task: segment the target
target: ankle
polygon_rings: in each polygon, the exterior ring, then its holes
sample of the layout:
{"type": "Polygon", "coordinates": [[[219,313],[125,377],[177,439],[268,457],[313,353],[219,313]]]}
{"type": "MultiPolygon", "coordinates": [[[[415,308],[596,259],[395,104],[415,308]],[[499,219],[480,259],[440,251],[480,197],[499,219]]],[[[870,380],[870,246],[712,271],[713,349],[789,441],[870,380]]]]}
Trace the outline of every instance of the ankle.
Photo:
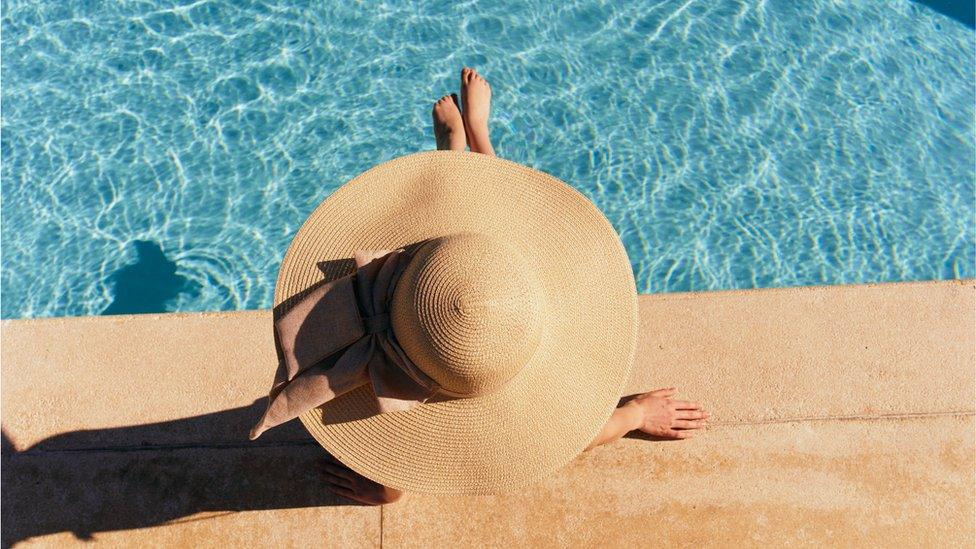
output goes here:
{"type": "Polygon", "coordinates": [[[495,157],[495,152],[487,133],[482,134],[473,132],[473,133],[469,135],[468,143],[472,152],[487,154],[495,157]]]}
{"type": "Polygon", "coordinates": [[[472,115],[468,113],[462,113],[462,117],[466,125],[470,125],[474,127],[482,127],[487,128],[487,118],[479,115],[472,115]]]}

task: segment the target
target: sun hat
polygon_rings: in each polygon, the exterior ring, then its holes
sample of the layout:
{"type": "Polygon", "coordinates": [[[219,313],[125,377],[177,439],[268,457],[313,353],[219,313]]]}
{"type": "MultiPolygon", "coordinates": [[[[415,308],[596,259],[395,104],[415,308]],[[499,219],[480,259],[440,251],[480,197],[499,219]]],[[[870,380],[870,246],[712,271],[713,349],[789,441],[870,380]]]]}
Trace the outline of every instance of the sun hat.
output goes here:
{"type": "Polygon", "coordinates": [[[423,493],[485,494],[520,489],[569,462],[595,438],[617,404],[633,363],[638,326],[636,285],[626,251],[610,223],[585,196],[553,176],[501,158],[470,152],[431,151],[408,155],[379,164],[340,187],[314,210],[291,241],[280,268],[275,288],[274,331],[279,363],[265,413],[251,433],[252,441],[269,428],[297,417],[320,445],[353,470],[387,487],[423,493]]]}

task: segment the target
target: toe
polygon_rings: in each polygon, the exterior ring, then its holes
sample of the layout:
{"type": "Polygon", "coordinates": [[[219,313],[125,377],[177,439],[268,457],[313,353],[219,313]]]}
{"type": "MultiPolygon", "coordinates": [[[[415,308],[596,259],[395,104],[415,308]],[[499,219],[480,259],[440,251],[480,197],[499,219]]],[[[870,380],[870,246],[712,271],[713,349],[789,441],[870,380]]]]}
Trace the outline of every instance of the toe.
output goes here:
{"type": "Polygon", "coordinates": [[[435,104],[435,109],[442,109],[448,105],[451,100],[450,95],[445,95],[440,98],[435,104]]]}

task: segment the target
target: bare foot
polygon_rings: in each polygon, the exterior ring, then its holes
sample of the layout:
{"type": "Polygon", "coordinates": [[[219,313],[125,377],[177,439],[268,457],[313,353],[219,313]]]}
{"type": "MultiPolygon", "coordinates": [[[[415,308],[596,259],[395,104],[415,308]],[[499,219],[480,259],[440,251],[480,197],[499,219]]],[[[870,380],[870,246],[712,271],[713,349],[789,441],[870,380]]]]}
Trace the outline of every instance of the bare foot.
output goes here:
{"type": "Polygon", "coordinates": [[[466,147],[466,138],[464,125],[458,105],[458,99],[456,94],[442,96],[435,104],[432,111],[434,133],[438,150],[447,150],[464,151],[466,147]]]}
{"type": "Polygon", "coordinates": [[[466,67],[461,70],[461,93],[464,125],[468,143],[472,151],[491,155],[495,155],[489,136],[488,123],[490,111],[491,89],[487,81],[473,69],[466,67]]]}

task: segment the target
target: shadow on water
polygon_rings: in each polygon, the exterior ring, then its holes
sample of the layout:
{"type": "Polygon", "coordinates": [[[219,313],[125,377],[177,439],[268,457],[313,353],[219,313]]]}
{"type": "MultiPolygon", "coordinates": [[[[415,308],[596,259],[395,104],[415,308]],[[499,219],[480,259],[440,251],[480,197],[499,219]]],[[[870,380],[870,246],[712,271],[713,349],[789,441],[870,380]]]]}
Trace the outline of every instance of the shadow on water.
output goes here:
{"type": "Polygon", "coordinates": [[[971,0],[913,0],[918,4],[920,4],[951,18],[963,24],[972,29],[976,27],[976,4],[971,0]]]}
{"type": "Polygon", "coordinates": [[[108,281],[114,290],[114,300],[101,314],[105,315],[165,312],[167,302],[183,292],[193,290],[193,285],[191,280],[176,274],[177,264],[166,257],[158,242],[138,240],[133,243],[137,254],[137,261],[121,268],[110,276],[108,281]]]}

